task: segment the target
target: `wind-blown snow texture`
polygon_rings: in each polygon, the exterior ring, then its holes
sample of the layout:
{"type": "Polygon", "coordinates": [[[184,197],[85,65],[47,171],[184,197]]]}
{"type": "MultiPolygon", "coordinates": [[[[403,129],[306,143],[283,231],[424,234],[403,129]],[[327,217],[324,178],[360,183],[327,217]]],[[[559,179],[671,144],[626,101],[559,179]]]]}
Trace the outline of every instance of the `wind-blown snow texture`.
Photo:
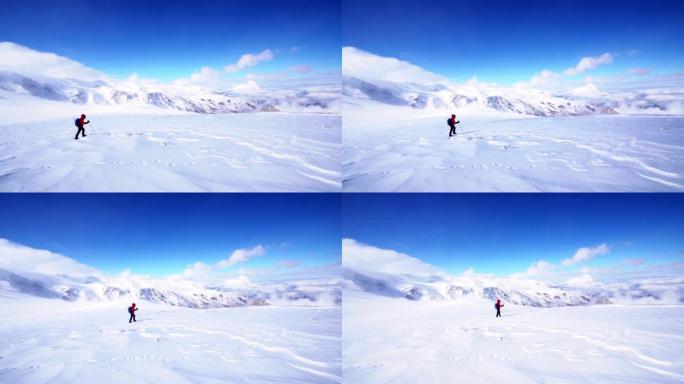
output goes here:
{"type": "Polygon", "coordinates": [[[343,377],[352,383],[452,383],[457,376],[459,382],[478,383],[572,383],[576,382],[649,383],[675,383],[684,381],[684,357],[680,346],[684,339],[684,278],[680,276],[635,279],[602,283],[596,282],[583,286],[554,285],[524,277],[499,277],[469,273],[456,276],[407,255],[365,245],[346,238],[343,243],[343,263],[345,279],[343,318],[343,377]],[[498,297],[504,303],[503,318],[495,318],[494,302],[498,297]]]}
{"type": "Polygon", "coordinates": [[[311,191],[334,192],[341,189],[340,152],[340,116],[326,114],[278,113],[204,115],[200,114],[148,114],[88,114],[92,124],[86,126],[87,138],[74,140],[76,129],[70,117],[40,121],[0,125],[0,191],[25,191],[225,191],[311,191]]]}
{"type": "Polygon", "coordinates": [[[0,324],[0,382],[7,383],[161,383],[216,383],[221,382],[278,383],[340,383],[341,308],[255,307],[220,309],[190,309],[138,302],[137,322],[129,325],[126,308],[131,302],[119,301],[104,303],[66,303],[53,300],[1,294],[0,301],[3,309],[0,324]]]}
{"type": "Polygon", "coordinates": [[[601,191],[683,191],[684,185],[684,92],[674,86],[644,86],[580,96],[570,91],[552,91],[534,88],[529,84],[508,87],[474,81],[458,84],[408,63],[381,57],[346,46],[343,50],[343,191],[355,192],[543,191],[601,191]],[[457,136],[450,138],[446,119],[455,113],[460,121],[457,136]],[[383,65],[389,73],[382,72],[383,65]]]}
{"type": "Polygon", "coordinates": [[[496,318],[492,300],[472,299],[455,302],[414,302],[345,291],[343,314],[343,376],[346,381],[356,383],[453,383],[456,377],[458,382],[522,384],[541,383],[681,383],[684,379],[684,354],[680,351],[684,338],[684,305],[657,306],[624,305],[541,308],[505,304],[502,318],[496,318]]]}
{"type": "Polygon", "coordinates": [[[447,113],[437,116],[413,116],[398,108],[378,108],[368,104],[364,110],[345,111],[343,147],[343,191],[360,191],[582,191],[684,191],[684,118],[673,116],[585,116],[524,118],[520,115],[459,116],[461,124],[457,125],[457,136],[448,138],[447,113]],[[385,117],[382,121],[372,115],[385,117]]]}

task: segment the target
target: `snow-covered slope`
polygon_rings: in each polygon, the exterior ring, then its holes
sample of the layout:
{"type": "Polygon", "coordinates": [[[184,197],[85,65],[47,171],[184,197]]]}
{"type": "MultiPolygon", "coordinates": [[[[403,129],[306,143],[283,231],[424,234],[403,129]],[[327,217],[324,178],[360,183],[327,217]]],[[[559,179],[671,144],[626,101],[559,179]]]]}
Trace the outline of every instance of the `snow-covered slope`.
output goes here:
{"type": "Polygon", "coordinates": [[[564,284],[552,284],[528,278],[518,277],[499,277],[476,274],[453,275],[439,269],[410,256],[361,244],[347,238],[343,242],[343,273],[346,280],[345,290],[354,290],[381,296],[420,301],[445,301],[478,298],[493,301],[500,298],[503,302],[536,307],[550,307],[616,303],[625,304],[684,304],[684,277],[652,278],[606,283],[593,282],[581,287],[564,284]]]}

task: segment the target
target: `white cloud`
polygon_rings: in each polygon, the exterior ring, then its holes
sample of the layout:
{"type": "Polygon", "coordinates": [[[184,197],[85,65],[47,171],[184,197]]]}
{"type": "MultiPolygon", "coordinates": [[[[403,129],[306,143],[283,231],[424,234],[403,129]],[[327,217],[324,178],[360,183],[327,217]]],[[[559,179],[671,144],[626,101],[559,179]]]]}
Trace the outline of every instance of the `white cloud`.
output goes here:
{"type": "Polygon", "coordinates": [[[195,278],[204,277],[208,275],[211,271],[211,267],[207,265],[202,262],[197,262],[187,267],[183,272],[183,276],[189,278],[195,278]]]}
{"type": "Polygon", "coordinates": [[[221,268],[224,268],[232,266],[238,263],[244,262],[250,260],[251,258],[264,255],[266,251],[266,247],[262,245],[258,245],[251,248],[238,249],[233,252],[228,259],[220,261],[217,265],[221,268]]]}
{"type": "Polygon", "coordinates": [[[416,65],[390,57],[383,57],[352,47],[343,47],[342,52],[342,71],[344,75],[354,76],[362,78],[377,79],[395,82],[408,82],[434,84],[435,83],[448,83],[449,81],[444,77],[428,71],[416,65]]]}
{"type": "Polygon", "coordinates": [[[242,55],[236,63],[229,65],[224,68],[225,71],[231,73],[240,71],[248,67],[255,66],[261,62],[274,60],[274,53],[269,48],[257,54],[251,54],[251,53],[242,55]]]}
{"type": "Polygon", "coordinates": [[[226,280],[222,284],[223,287],[228,288],[239,289],[243,289],[248,288],[251,284],[251,282],[248,277],[244,275],[243,275],[238,276],[238,277],[226,280]]]}
{"type": "Polygon", "coordinates": [[[546,274],[554,270],[554,265],[550,263],[543,260],[541,260],[531,265],[530,266],[527,270],[527,274],[530,275],[537,275],[546,274]]]}
{"type": "Polygon", "coordinates": [[[109,78],[103,73],[91,68],[87,67],[80,63],[64,57],[51,53],[37,51],[11,42],[0,42],[0,70],[15,72],[25,75],[39,75],[58,78],[66,78],[82,80],[103,80],[109,78]]]}
{"type": "Polygon", "coordinates": [[[231,88],[231,90],[237,93],[245,94],[249,94],[258,93],[261,89],[256,81],[252,80],[248,80],[247,82],[236,85],[231,88]]]}
{"type": "Polygon", "coordinates": [[[580,60],[576,66],[572,68],[568,68],[564,73],[568,76],[573,76],[586,71],[594,69],[600,65],[606,64],[610,64],[613,62],[614,56],[613,54],[607,52],[597,57],[585,57],[580,60]]]}
{"type": "Polygon", "coordinates": [[[62,274],[75,276],[94,275],[101,275],[100,271],[80,263],[73,259],[47,250],[36,249],[12,242],[8,240],[0,238],[0,267],[15,272],[32,272],[50,275],[62,274]]]}
{"type": "Polygon", "coordinates": [[[591,83],[588,83],[584,85],[573,89],[569,91],[570,95],[577,97],[586,97],[588,98],[601,96],[601,92],[595,84],[591,83]]]}
{"type": "Polygon", "coordinates": [[[191,75],[190,80],[194,82],[205,82],[209,80],[213,80],[219,76],[219,72],[212,68],[204,66],[200,71],[196,72],[191,75]]]}
{"type": "Polygon", "coordinates": [[[551,86],[555,84],[560,80],[560,76],[556,73],[550,70],[544,69],[539,74],[535,74],[530,80],[530,85],[538,87],[546,87],[551,86]]]}
{"type": "Polygon", "coordinates": [[[565,285],[576,287],[589,287],[593,285],[594,284],[594,280],[593,279],[590,275],[585,273],[583,275],[576,277],[570,279],[565,282],[565,285]]]}
{"type": "Polygon", "coordinates": [[[591,260],[593,257],[609,253],[610,250],[608,245],[604,243],[593,247],[583,247],[578,249],[575,253],[572,258],[566,259],[562,261],[563,265],[568,266],[581,262],[591,260]]]}
{"type": "Polygon", "coordinates": [[[183,86],[184,85],[193,85],[204,86],[212,88],[218,85],[220,78],[220,71],[207,66],[204,66],[199,71],[193,72],[189,78],[181,78],[173,81],[174,84],[183,86]]]}

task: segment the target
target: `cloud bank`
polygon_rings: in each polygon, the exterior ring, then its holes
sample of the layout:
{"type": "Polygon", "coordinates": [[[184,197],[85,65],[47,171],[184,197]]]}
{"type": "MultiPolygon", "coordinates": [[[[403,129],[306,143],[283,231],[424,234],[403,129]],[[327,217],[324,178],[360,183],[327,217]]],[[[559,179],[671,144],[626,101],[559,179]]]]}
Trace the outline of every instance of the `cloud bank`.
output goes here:
{"type": "Polygon", "coordinates": [[[74,276],[96,276],[102,273],[98,270],[80,263],[73,259],[47,250],[36,249],[12,242],[6,239],[0,238],[0,268],[22,272],[32,272],[53,275],[62,274],[66,274],[74,276]]]}
{"type": "Polygon", "coordinates": [[[352,47],[342,47],[342,69],[343,75],[352,76],[363,78],[369,78],[395,82],[411,82],[431,84],[450,82],[444,77],[433,73],[413,64],[390,57],[384,57],[352,47]]]}
{"type": "Polygon", "coordinates": [[[101,80],[105,80],[109,77],[103,73],[72,60],[52,53],[38,51],[10,42],[0,42],[0,70],[22,73],[22,74],[46,76],[62,79],[101,80]]]}
{"type": "Polygon", "coordinates": [[[425,276],[440,275],[444,273],[440,270],[412,256],[388,249],[384,249],[364,244],[352,239],[343,239],[342,243],[343,261],[343,266],[349,268],[359,271],[370,270],[390,274],[405,273],[409,270],[412,275],[419,276],[425,276]]]}

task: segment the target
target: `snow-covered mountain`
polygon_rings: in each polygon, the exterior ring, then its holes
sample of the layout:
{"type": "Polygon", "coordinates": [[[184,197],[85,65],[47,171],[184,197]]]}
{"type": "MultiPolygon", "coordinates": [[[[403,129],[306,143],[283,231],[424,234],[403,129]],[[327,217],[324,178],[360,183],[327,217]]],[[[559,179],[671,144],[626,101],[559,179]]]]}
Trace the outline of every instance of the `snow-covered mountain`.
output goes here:
{"type": "Polygon", "coordinates": [[[680,114],[684,96],[682,92],[663,90],[648,90],[616,93],[593,97],[583,97],[559,94],[533,89],[523,89],[470,85],[400,83],[374,79],[364,79],[348,75],[343,77],[343,95],[345,104],[353,106],[360,101],[369,101],[380,104],[409,107],[418,110],[434,109],[447,111],[496,111],[534,116],[564,116],[606,114],[680,114]]]}
{"type": "Polygon", "coordinates": [[[208,287],[191,281],[176,278],[162,279],[155,279],[132,276],[111,277],[100,275],[77,276],[60,274],[48,274],[0,269],[0,294],[18,294],[69,301],[114,301],[125,298],[182,307],[201,308],[235,307],[261,305],[333,306],[339,306],[341,302],[341,286],[338,279],[312,278],[262,284],[247,284],[241,287],[219,286],[208,287]]]}
{"type": "Polygon", "coordinates": [[[384,250],[364,245],[348,239],[343,242],[343,273],[345,280],[345,289],[356,290],[375,295],[413,300],[458,300],[469,297],[493,300],[500,299],[504,302],[535,307],[547,307],[618,303],[623,304],[684,304],[684,277],[633,280],[610,283],[572,284],[552,284],[524,277],[499,277],[470,273],[459,275],[453,275],[410,256],[388,250],[384,250]]]}
{"type": "Polygon", "coordinates": [[[81,105],[147,105],[168,109],[205,114],[253,112],[298,112],[303,111],[308,112],[339,113],[339,88],[328,86],[321,86],[247,94],[240,94],[228,92],[219,92],[189,85],[164,84],[135,81],[78,80],[32,75],[25,75],[8,71],[0,71],[0,100],[10,98],[14,95],[27,95],[35,98],[81,105]]]}

